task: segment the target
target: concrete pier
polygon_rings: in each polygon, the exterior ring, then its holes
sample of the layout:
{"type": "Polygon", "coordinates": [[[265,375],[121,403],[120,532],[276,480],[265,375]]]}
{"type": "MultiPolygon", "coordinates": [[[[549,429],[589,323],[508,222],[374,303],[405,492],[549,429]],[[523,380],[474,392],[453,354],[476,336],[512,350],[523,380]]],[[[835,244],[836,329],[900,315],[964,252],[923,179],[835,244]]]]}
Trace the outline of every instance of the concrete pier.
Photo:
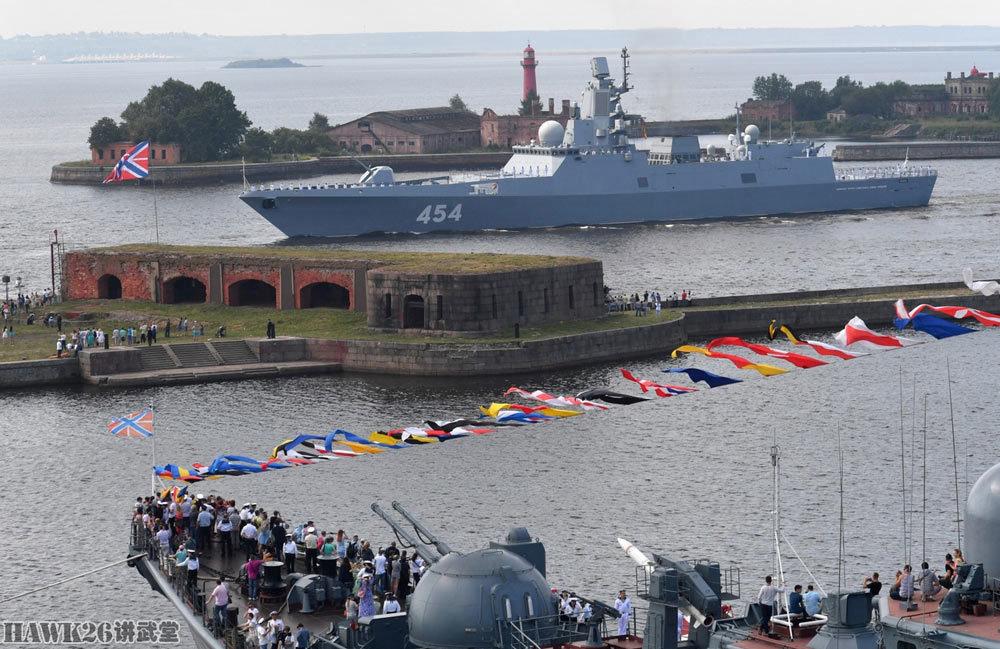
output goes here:
{"type": "Polygon", "coordinates": [[[900,162],[907,158],[911,160],[1000,158],[1000,142],[938,142],[933,143],[907,144],[903,143],[883,144],[837,145],[832,152],[833,161],[869,161],[890,160],[900,162]]]}
{"type": "Polygon", "coordinates": [[[668,353],[681,344],[699,342],[722,336],[763,336],[772,318],[802,333],[811,330],[837,331],[856,314],[873,326],[887,325],[893,320],[895,296],[906,295],[909,305],[925,302],[964,306],[994,312],[1000,311],[1000,297],[971,294],[962,284],[938,284],[699,299],[693,307],[681,307],[683,317],[658,322],[654,314],[646,318],[650,324],[535,340],[494,343],[443,343],[323,339],[290,337],[245,339],[246,355],[210,353],[212,342],[85,350],[76,358],[0,364],[0,388],[27,387],[45,384],[86,383],[105,387],[207,382],[347,371],[423,376],[475,376],[529,373],[668,353]],[[206,346],[205,353],[195,353],[200,345],[206,346]]]}
{"type": "MultiPolygon", "coordinates": [[[[134,182],[186,186],[242,182],[244,174],[248,183],[255,184],[304,179],[330,174],[351,174],[359,176],[364,170],[358,161],[368,166],[389,165],[396,171],[444,171],[481,169],[494,170],[503,167],[512,154],[508,151],[461,153],[336,156],[327,156],[305,160],[239,164],[241,163],[156,165],[147,180],[134,182]]],[[[50,178],[52,183],[99,185],[110,171],[111,166],[57,164],[52,167],[50,178]]]]}

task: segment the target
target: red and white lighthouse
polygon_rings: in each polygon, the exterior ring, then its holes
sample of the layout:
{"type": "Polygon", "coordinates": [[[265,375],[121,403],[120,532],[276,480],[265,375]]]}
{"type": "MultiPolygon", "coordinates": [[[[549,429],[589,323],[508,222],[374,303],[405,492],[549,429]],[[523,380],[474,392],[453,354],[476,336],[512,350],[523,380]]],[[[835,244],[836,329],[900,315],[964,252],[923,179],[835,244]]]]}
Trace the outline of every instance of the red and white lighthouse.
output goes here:
{"type": "Polygon", "coordinates": [[[535,70],[537,63],[534,49],[529,45],[524,49],[521,64],[523,71],[523,100],[528,99],[530,93],[536,98],[538,97],[535,70]]]}

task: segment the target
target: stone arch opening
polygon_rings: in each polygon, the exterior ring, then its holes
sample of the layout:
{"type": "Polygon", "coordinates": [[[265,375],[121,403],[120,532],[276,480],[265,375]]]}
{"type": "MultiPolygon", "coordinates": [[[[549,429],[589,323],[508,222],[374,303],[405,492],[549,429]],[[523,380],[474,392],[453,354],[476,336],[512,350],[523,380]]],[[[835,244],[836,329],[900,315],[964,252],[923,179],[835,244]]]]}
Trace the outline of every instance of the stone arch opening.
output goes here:
{"type": "Polygon", "coordinates": [[[330,282],[317,282],[304,286],[300,291],[300,308],[315,308],[319,307],[336,308],[350,308],[350,290],[338,284],[330,282]]]}
{"type": "Polygon", "coordinates": [[[407,295],[404,299],[404,309],[403,328],[424,328],[424,314],[425,310],[423,297],[416,295],[407,295]]]}
{"type": "Polygon", "coordinates": [[[102,299],[120,299],[122,296],[122,285],[120,280],[117,276],[110,274],[105,274],[98,279],[98,297],[102,299]]]}
{"type": "Polygon", "coordinates": [[[163,302],[167,304],[188,303],[205,303],[207,300],[207,289],[205,284],[196,278],[185,276],[179,276],[170,279],[164,283],[163,298],[163,302]]]}
{"type": "Polygon", "coordinates": [[[236,281],[228,287],[228,302],[230,306],[263,306],[277,308],[275,287],[261,280],[253,279],[236,281]]]}

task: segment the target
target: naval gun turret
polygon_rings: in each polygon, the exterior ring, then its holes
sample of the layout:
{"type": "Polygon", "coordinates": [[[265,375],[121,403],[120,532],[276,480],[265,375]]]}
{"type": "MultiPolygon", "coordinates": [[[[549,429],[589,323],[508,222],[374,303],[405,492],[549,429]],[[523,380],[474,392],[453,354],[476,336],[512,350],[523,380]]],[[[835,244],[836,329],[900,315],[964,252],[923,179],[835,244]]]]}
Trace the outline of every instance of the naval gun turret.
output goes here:
{"type": "MultiPolygon", "coordinates": [[[[511,635],[517,635],[522,644],[527,638],[537,645],[551,644],[560,632],[556,599],[544,577],[545,548],[523,528],[513,528],[503,543],[491,543],[490,547],[466,553],[456,552],[399,503],[393,503],[393,509],[414,527],[411,532],[375,503],[371,509],[389,524],[405,547],[411,547],[430,564],[407,602],[408,645],[429,649],[498,649],[511,646],[511,635]]],[[[382,637],[379,646],[392,646],[382,637]]]]}

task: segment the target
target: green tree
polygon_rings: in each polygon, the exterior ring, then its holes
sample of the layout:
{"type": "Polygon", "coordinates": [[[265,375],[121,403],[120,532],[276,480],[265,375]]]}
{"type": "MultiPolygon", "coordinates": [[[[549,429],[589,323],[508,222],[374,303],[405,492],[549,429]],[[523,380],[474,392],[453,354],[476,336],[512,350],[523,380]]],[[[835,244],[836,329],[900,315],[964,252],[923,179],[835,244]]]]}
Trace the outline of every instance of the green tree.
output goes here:
{"type": "Polygon", "coordinates": [[[790,97],[795,107],[795,114],[798,120],[814,120],[823,119],[827,111],[832,108],[830,95],[822,86],[820,81],[808,81],[796,86],[792,92],[790,97]]]}
{"type": "Polygon", "coordinates": [[[990,97],[990,104],[989,113],[992,119],[1000,120],[1000,82],[995,81],[993,85],[990,97]]]}
{"type": "Polygon", "coordinates": [[[308,125],[308,130],[313,131],[319,131],[324,132],[330,129],[330,123],[327,115],[315,111],[314,114],[308,125]]]}
{"type": "Polygon", "coordinates": [[[124,134],[120,126],[111,117],[101,117],[91,128],[88,144],[94,148],[102,148],[112,143],[124,140],[124,134]]]}
{"type": "Polygon", "coordinates": [[[519,115],[524,116],[540,113],[543,109],[542,103],[538,97],[536,91],[529,91],[528,95],[522,100],[521,105],[518,110],[519,115]]]}
{"type": "Polygon", "coordinates": [[[793,83],[783,75],[773,73],[769,76],[759,76],[755,78],[753,85],[753,93],[755,98],[759,100],[782,100],[790,97],[793,89],[793,83]]]}
{"type": "Polygon", "coordinates": [[[457,92],[451,97],[449,101],[449,105],[452,109],[461,111],[466,112],[472,112],[457,92]]]}
{"type": "Polygon", "coordinates": [[[273,143],[272,135],[258,127],[254,127],[247,130],[240,147],[240,152],[248,159],[254,162],[270,161],[273,143]]]}
{"type": "Polygon", "coordinates": [[[123,127],[131,140],[148,139],[159,142],[179,142],[184,158],[190,161],[201,161],[227,159],[238,151],[243,136],[251,123],[244,112],[238,110],[232,93],[222,85],[210,80],[197,89],[184,82],[170,78],[158,86],[153,85],[142,100],[130,103],[122,113],[123,127]]]}
{"type": "Polygon", "coordinates": [[[830,90],[831,101],[835,106],[842,105],[846,97],[862,88],[863,85],[861,81],[852,80],[849,75],[843,75],[838,78],[833,89],[830,90]]]}

